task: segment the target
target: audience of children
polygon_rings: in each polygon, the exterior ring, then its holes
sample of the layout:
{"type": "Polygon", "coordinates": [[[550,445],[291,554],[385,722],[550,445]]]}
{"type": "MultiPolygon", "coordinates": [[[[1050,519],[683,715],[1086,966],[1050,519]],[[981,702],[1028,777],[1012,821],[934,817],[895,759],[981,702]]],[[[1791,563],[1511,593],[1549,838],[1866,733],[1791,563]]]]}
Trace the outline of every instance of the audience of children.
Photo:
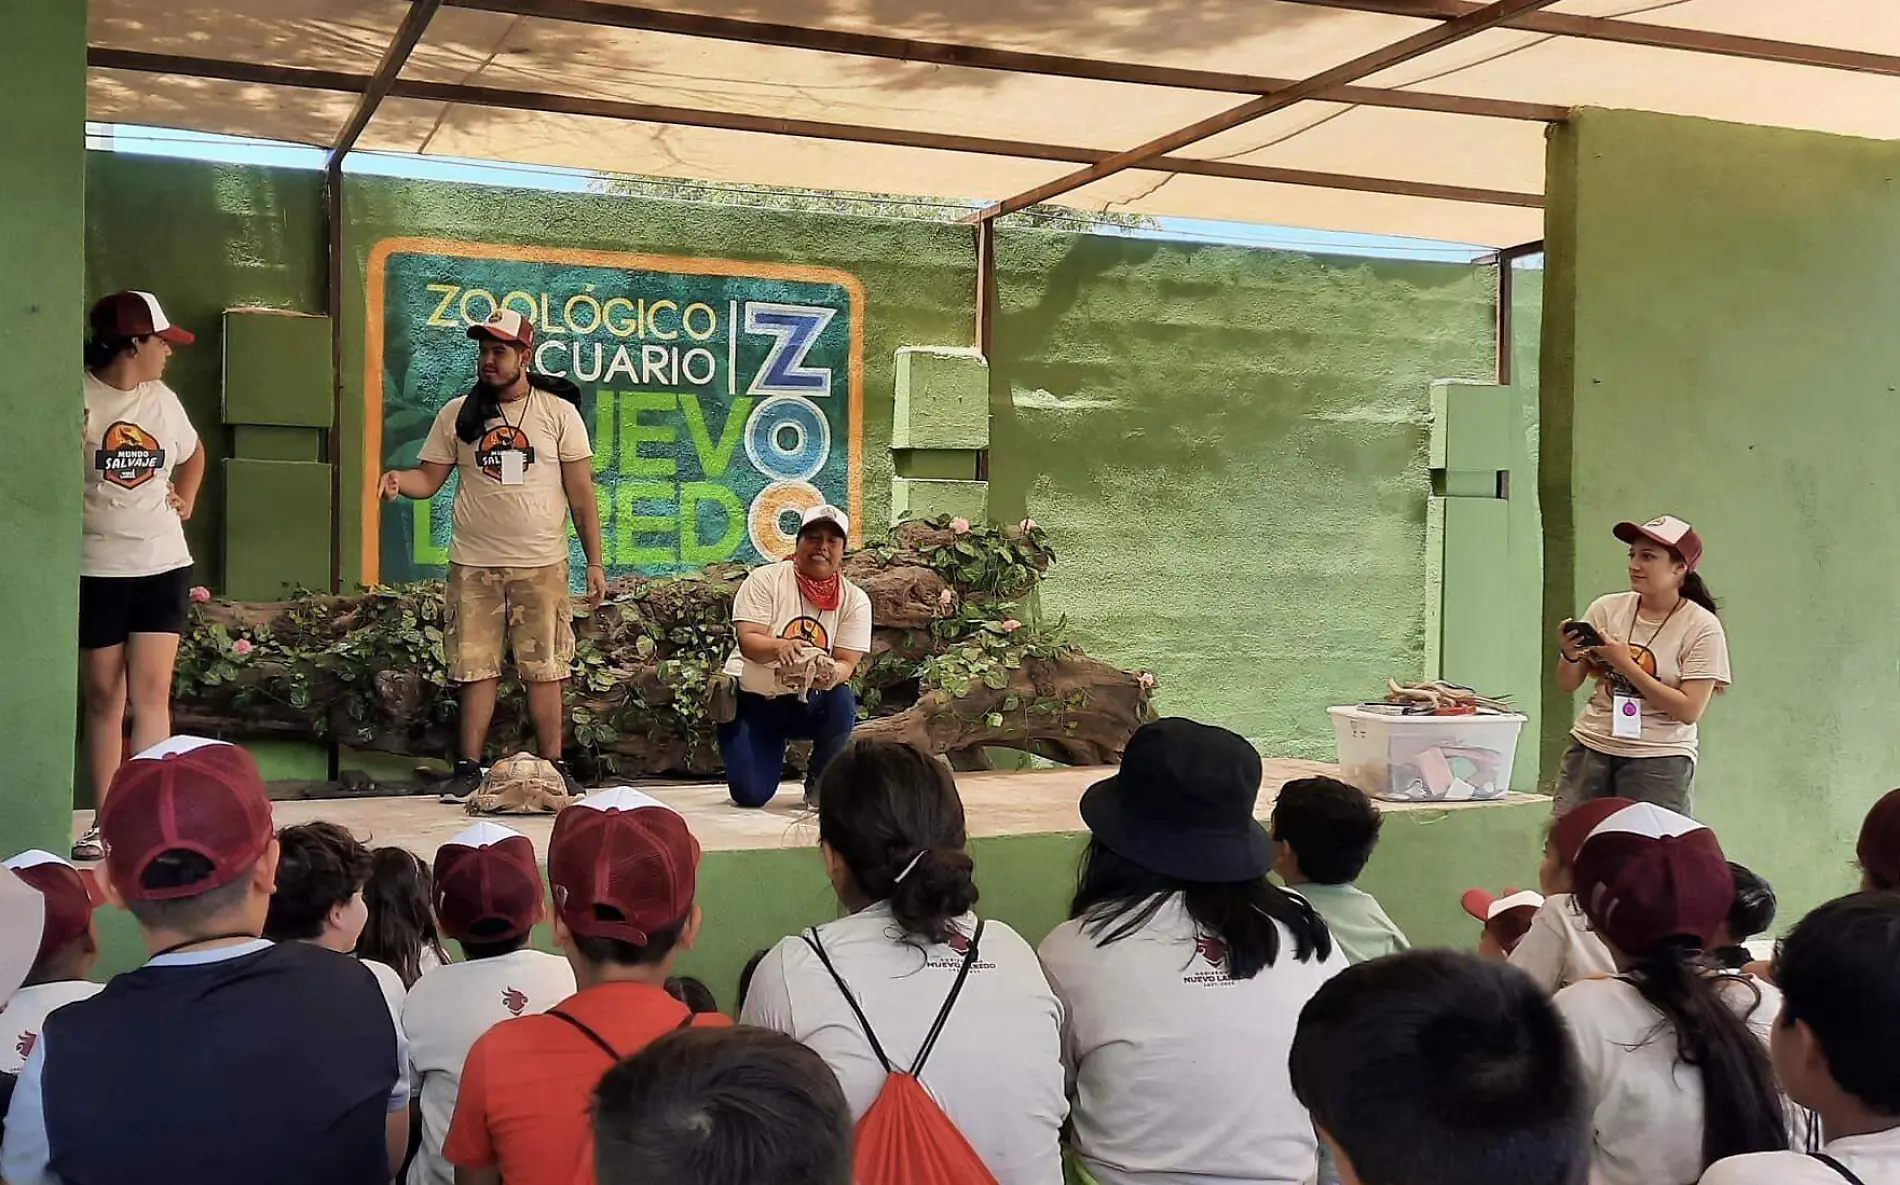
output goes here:
{"type": "Polygon", "coordinates": [[[1290,1055],[1291,1082],[1299,1103],[1310,1112],[1348,1185],[1583,1185],[1591,1167],[1590,1103],[1574,1046],[1548,995],[1520,971],[1472,956],[1441,950],[1396,955],[1349,968],[1320,987],[1301,1012],[1290,1055]]]}
{"type": "Polygon", "coordinates": [[[5,867],[44,899],[42,931],[22,986],[0,1000],[0,1073],[18,1074],[35,1045],[46,1017],[61,1006],[98,995],[103,986],[88,979],[99,954],[92,914],[96,903],[91,881],[60,856],[41,850],[29,850],[5,861],[5,867]]]}
{"type": "Polygon", "coordinates": [[[680,953],[694,945],[702,918],[694,901],[700,848],[681,815],[636,789],[599,790],[558,814],[550,840],[547,867],[555,905],[552,927],[580,990],[544,1013],[503,1020],[477,1039],[466,1060],[443,1157],[456,1168],[457,1185],[582,1185],[593,1180],[594,1152],[589,1113],[595,1088],[607,1070],[661,1035],[696,1024],[730,1024],[723,1016],[695,1014],[663,989],[680,953]]]}
{"type": "Polygon", "coordinates": [[[1348,963],[1357,963],[1408,949],[1410,944],[1374,898],[1354,884],[1375,849],[1382,824],[1380,812],[1363,791],[1330,777],[1317,777],[1289,781],[1276,796],[1269,826],[1274,846],[1273,868],[1283,883],[1306,899],[1324,921],[1348,963]]]}
{"type": "Polygon", "coordinates": [[[808,1046],[774,1030],[742,1026],[728,1029],[693,1029],[665,1035],[609,1071],[600,1083],[594,1107],[597,1181],[608,1185],[853,1185],[851,1110],[831,1068],[808,1046]]]}
{"type": "Polygon", "coordinates": [[[1016,1185],[1056,1185],[1064,1179],[1058,1136],[1068,1112],[1061,1047],[1061,1008],[1030,945],[1002,922],[978,919],[962,804],[947,766],[908,745],[866,740],[848,748],[828,765],[818,784],[818,833],[825,865],[845,916],[777,943],[752,975],[741,1012],[742,1022],[789,1034],[818,1052],[838,1078],[854,1116],[862,1120],[885,1090],[893,1069],[915,1076],[996,1180],[1016,1185]]]}
{"type": "Polygon", "coordinates": [[[1575,897],[1614,958],[1619,975],[1573,983],[1553,998],[1576,1043],[1594,1114],[1593,1168],[1601,1185],[1692,1185],[1716,1159],[1789,1147],[1788,1115],[1769,1062],[1766,1042],[1781,1000],[1775,988],[1747,976],[1718,968],[1703,956],[1734,902],[1733,877],[1714,833],[1692,819],[1652,804],[1636,802],[1603,819],[1583,841],[1573,867],[1575,897]]]}
{"type": "Polygon", "coordinates": [[[371,873],[362,893],[367,919],[354,951],[360,959],[393,967],[405,988],[412,988],[423,973],[449,962],[432,908],[433,888],[429,864],[402,846],[383,846],[371,851],[371,873]]]}
{"type": "Polygon", "coordinates": [[[1269,881],[1275,846],[1253,815],[1262,777],[1261,759],[1244,737],[1179,718],[1147,724],[1129,741],[1120,772],[1088,789],[1080,809],[1091,833],[1069,919],[1054,929],[1041,946],[1042,961],[1065,1009],[1064,1054],[1074,1079],[1073,1148],[1082,1168],[1101,1185],[1155,1185],[1185,1181],[1304,1183],[1317,1169],[1315,1128],[1293,1094],[1286,1064],[1298,1012],[1324,982],[1347,964],[1323,921],[1307,901],[1269,881]]]}
{"type": "Polygon", "coordinates": [[[105,847],[105,893],[132,913],[150,957],[142,967],[114,977],[99,994],[51,1012],[18,1079],[0,1146],[0,1175],[11,1185],[147,1183],[162,1180],[208,1185],[382,1185],[400,1165],[409,1127],[405,1043],[372,976],[358,961],[311,943],[260,939],[278,872],[279,854],[268,800],[256,764],[244,750],[225,743],[176,738],[139,755],[118,769],[98,821],[105,847]]]}
{"type": "Polygon", "coordinates": [[[433,874],[434,906],[442,932],[459,945],[464,959],[427,970],[407,994],[402,1021],[408,1041],[420,1104],[420,1145],[407,1173],[407,1185],[454,1185],[455,1170],[443,1155],[469,1051],[492,1026],[512,1018],[542,1013],[575,993],[575,974],[565,958],[528,947],[531,931],[544,918],[546,892],[532,843],[524,834],[485,820],[468,827],[437,849],[433,874]]]}
{"type": "Polygon", "coordinates": [[[1539,868],[1539,883],[1544,900],[1527,931],[1511,951],[1508,960],[1551,993],[1588,978],[1614,974],[1618,970],[1600,937],[1590,929],[1574,896],[1574,866],[1584,840],[1605,819],[1632,804],[1632,800],[1615,796],[1586,801],[1553,821],[1547,833],[1543,861],[1539,868]]]}

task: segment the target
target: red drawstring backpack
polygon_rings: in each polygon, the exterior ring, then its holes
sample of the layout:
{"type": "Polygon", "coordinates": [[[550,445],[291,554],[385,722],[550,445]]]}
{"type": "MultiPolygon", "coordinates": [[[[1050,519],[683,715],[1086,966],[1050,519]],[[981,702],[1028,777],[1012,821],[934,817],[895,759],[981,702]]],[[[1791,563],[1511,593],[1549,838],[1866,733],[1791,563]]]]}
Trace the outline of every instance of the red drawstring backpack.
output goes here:
{"type": "Polygon", "coordinates": [[[999,1185],[968,1141],[918,1079],[976,960],[984,924],[979,920],[954,983],[908,1072],[894,1067],[874,1033],[863,1010],[821,946],[815,927],[803,936],[844,995],[887,1077],[878,1095],[856,1127],[854,1170],[855,1185],[999,1185]]]}

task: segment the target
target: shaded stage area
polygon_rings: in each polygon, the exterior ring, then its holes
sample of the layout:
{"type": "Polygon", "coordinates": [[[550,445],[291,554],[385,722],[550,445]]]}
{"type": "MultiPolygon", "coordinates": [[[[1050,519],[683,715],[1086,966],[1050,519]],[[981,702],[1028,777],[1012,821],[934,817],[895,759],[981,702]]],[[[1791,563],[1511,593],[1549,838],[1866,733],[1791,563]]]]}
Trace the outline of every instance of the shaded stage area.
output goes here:
{"type": "MultiPolygon", "coordinates": [[[[804,927],[836,917],[837,907],[817,851],[817,821],[803,809],[798,784],[787,783],[771,807],[753,812],[730,806],[723,785],[641,783],[641,787],[683,812],[703,847],[698,897],[704,918],[699,944],[683,958],[681,971],[706,981],[725,1009],[734,1007],[739,974],[749,955],[804,927]]],[[[1549,799],[1519,794],[1488,803],[1386,804],[1382,842],[1360,884],[1375,895],[1415,944],[1475,946],[1476,929],[1457,901],[1464,888],[1534,886],[1549,799]]],[[[983,915],[1009,924],[1035,943],[1064,918],[1086,836],[1076,804],[1087,786],[1112,771],[1099,767],[1016,773],[964,773],[956,776],[966,809],[983,915]]],[[[373,845],[401,845],[427,856],[470,821],[461,809],[424,797],[279,802],[273,805],[279,826],[321,819],[342,824],[373,845]]],[[[134,966],[143,956],[129,914],[107,908],[98,915],[104,952],[101,975],[134,966]]],[[[1267,760],[1257,815],[1264,819],[1280,786],[1294,778],[1337,772],[1331,765],[1301,760],[1267,760]]],[[[544,858],[554,816],[494,817],[531,836],[544,858]]],[[[552,949],[546,925],[536,929],[535,944],[552,949]]],[[[89,826],[89,813],[81,812],[75,825],[89,826]]]]}

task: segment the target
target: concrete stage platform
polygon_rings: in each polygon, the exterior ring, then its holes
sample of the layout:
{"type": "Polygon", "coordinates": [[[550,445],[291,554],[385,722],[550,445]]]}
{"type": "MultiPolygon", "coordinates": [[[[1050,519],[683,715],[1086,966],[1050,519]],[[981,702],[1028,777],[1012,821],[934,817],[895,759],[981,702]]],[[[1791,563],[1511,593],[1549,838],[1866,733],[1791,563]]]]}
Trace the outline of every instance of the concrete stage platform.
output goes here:
{"type": "MultiPolygon", "coordinates": [[[[837,913],[816,849],[816,819],[803,809],[800,787],[792,783],[763,811],[732,807],[721,784],[638,781],[639,786],[683,812],[704,849],[698,901],[705,915],[700,942],[682,961],[683,972],[700,976],[729,1004],[740,967],[752,952],[837,913]]],[[[1549,799],[1528,794],[1482,803],[1382,804],[1385,820],[1380,846],[1359,885],[1378,896],[1391,916],[1416,944],[1473,945],[1477,927],[1460,910],[1458,895],[1473,885],[1495,890],[1535,884],[1549,799]]],[[[981,899],[980,912],[1010,924],[1034,943],[1065,917],[1086,835],[1076,804],[1086,787],[1113,771],[1100,767],[1013,773],[959,773],[981,899]]],[[[372,845],[401,845],[427,857],[471,820],[459,807],[420,797],[279,802],[273,806],[279,826],[320,819],[343,824],[372,845]]],[[[106,909],[99,915],[105,950],[101,970],[108,973],[139,962],[140,949],[128,915],[106,909]]],[[[1334,766],[1301,760],[1268,760],[1257,814],[1264,819],[1280,786],[1293,778],[1337,772],[1334,766]]],[[[544,857],[553,816],[493,816],[530,836],[544,857]]],[[[91,823],[84,811],[74,821],[80,830],[91,823]]],[[[545,927],[536,935],[539,945],[549,942],[545,927]]]]}

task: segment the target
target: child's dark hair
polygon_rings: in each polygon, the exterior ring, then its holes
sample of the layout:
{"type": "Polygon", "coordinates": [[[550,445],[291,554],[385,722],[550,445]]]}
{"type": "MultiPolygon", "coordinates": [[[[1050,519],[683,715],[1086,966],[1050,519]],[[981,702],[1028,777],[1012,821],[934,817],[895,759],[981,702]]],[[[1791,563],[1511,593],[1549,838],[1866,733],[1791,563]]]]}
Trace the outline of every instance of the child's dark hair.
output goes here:
{"type": "Polygon", "coordinates": [[[742,1012],[758,967],[769,952],[767,949],[759,949],[750,956],[742,968],[738,980],[734,1015],[738,1015],[742,1012]]]}
{"type": "Polygon", "coordinates": [[[363,891],[368,918],[354,952],[361,958],[382,962],[393,968],[408,988],[422,975],[424,952],[433,952],[437,963],[449,963],[432,908],[432,875],[428,864],[404,847],[384,846],[372,851],[371,873],[363,891]]]}
{"type": "Polygon", "coordinates": [[[1140,932],[1175,894],[1182,895],[1187,912],[1201,929],[1224,943],[1226,968],[1235,980],[1249,979],[1278,960],[1282,924],[1292,933],[1296,961],[1327,958],[1334,946],[1329,930],[1305,900],[1272,884],[1264,876],[1252,881],[1211,883],[1186,881],[1154,872],[1092,838],[1084,853],[1069,917],[1083,919],[1083,930],[1102,947],[1140,932]]]}
{"type": "Polygon", "coordinates": [[[593,1112],[596,1178],[601,1185],[647,1185],[658,1182],[691,1182],[695,1185],[852,1185],[852,1115],[834,1073],[819,1055],[789,1036],[757,1027],[682,1029],[659,1038],[606,1073],[597,1088],[593,1112]]]}
{"type": "Polygon", "coordinates": [[[1787,1117],[1768,1054],[1744,1018],[1761,1005],[1762,993],[1751,977],[1723,970],[1704,956],[1694,939],[1667,940],[1645,956],[1635,957],[1623,976],[1666,1020],[1650,1040],[1667,1040],[1673,1031],[1679,1062],[1699,1070],[1704,1092],[1703,1170],[1722,1158],[1757,1152],[1786,1150],[1789,1145],[1787,1117]],[[1743,990],[1752,997],[1747,1008],[1738,1011],[1725,993],[1743,990]]]}
{"type": "Polygon", "coordinates": [[[264,937],[277,941],[312,940],[322,935],[328,915],[335,907],[349,902],[368,882],[372,865],[370,850],[341,825],[321,821],[284,827],[277,834],[280,851],[275,890],[270,899],[264,937]]]}
{"type": "Polygon", "coordinates": [[[1755,872],[1733,861],[1727,863],[1735,885],[1735,897],[1724,927],[1732,945],[1710,949],[1709,957],[1728,970],[1741,970],[1754,958],[1744,945],[1748,940],[1768,931],[1774,923],[1777,907],[1777,900],[1772,886],[1755,872]]]}
{"type": "MultiPolygon", "coordinates": [[[[221,886],[193,896],[158,900],[129,900],[124,904],[143,928],[188,933],[245,905],[249,896],[254,867],[221,886]]],[[[200,853],[181,849],[162,853],[148,864],[140,882],[148,889],[174,888],[201,882],[211,877],[215,869],[211,861],[200,853]]]]}
{"type": "Polygon", "coordinates": [[[818,785],[819,838],[841,858],[860,891],[872,902],[889,901],[894,919],[907,934],[933,944],[950,938],[952,921],[969,912],[978,900],[971,859],[964,850],[967,840],[963,806],[947,766],[911,745],[885,741],[855,742],[827,766],[818,785]]]}
{"type": "Polygon", "coordinates": [[[1305,878],[1321,884],[1344,884],[1354,881],[1362,872],[1376,846],[1382,825],[1382,815],[1363,791],[1329,776],[1288,781],[1276,797],[1269,828],[1273,838],[1291,849],[1305,878]]]}
{"type": "Polygon", "coordinates": [[[692,1013],[698,1014],[719,1012],[717,1001],[712,991],[703,981],[691,976],[672,976],[665,979],[664,988],[668,994],[686,1005],[692,1013]]]}
{"type": "Polygon", "coordinates": [[[683,936],[687,919],[651,932],[647,944],[641,945],[609,937],[572,935],[573,949],[587,961],[597,966],[615,965],[628,967],[657,966],[671,954],[683,936]]]}
{"type": "Polygon", "coordinates": [[[1519,1185],[1583,1185],[1589,1174],[1592,1137],[1589,1101],[1571,1038],[1549,998],[1522,971],[1504,964],[1446,950],[1418,950],[1353,965],[1323,985],[1302,1010],[1288,1060],[1293,1090],[1314,1121],[1339,1146],[1363,1185],[1469,1185],[1479,1182],[1519,1185]]]}
{"type": "Polygon", "coordinates": [[[1831,1077],[1840,1088],[1878,1114],[1900,1116],[1900,1076],[1894,1069],[1900,1058],[1900,1007],[1896,1007],[1895,984],[1900,983],[1900,894],[1877,892],[1856,894],[1824,904],[1805,917],[1781,943],[1775,961],[1775,978],[1783,994],[1782,1024],[1806,1023],[1824,1054],[1831,1077]]]}

